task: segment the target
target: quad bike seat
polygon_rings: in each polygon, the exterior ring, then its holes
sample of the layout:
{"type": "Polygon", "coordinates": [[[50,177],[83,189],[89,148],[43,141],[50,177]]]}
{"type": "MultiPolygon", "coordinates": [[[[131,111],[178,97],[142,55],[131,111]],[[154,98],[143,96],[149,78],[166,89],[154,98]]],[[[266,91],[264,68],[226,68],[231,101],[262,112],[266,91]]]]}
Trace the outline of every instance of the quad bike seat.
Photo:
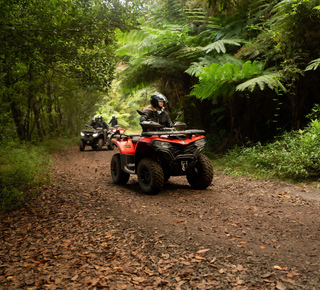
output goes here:
{"type": "Polygon", "coordinates": [[[134,135],[130,135],[131,140],[132,138],[132,143],[135,144],[136,144],[141,136],[140,134],[132,134],[134,135]]]}

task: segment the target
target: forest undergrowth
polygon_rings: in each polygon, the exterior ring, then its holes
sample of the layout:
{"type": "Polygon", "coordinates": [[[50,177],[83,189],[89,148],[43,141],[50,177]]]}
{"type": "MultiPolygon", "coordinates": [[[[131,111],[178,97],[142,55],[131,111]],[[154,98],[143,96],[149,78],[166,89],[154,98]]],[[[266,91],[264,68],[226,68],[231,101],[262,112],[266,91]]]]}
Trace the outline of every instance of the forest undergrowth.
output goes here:
{"type": "Polygon", "coordinates": [[[249,146],[235,147],[222,156],[214,159],[214,163],[216,168],[222,171],[226,174],[237,176],[249,176],[260,179],[276,179],[282,181],[298,182],[317,181],[320,175],[320,155],[319,151],[320,137],[320,121],[317,119],[310,122],[308,126],[303,130],[287,132],[270,143],[262,145],[261,143],[253,144],[249,146]]]}

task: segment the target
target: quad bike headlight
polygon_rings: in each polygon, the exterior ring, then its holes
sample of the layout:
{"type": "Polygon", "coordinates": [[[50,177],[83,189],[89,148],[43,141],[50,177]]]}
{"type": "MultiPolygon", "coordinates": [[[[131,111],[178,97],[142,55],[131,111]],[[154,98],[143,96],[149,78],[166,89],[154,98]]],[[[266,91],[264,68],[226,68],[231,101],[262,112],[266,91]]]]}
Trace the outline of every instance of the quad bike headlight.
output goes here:
{"type": "Polygon", "coordinates": [[[206,142],[205,138],[198,140],[195,142],[195,145],[199,148],[203,148],[205,146],[206,142]]]}
{"type": "Polygon", "coordinates": [[[83,138],[85,135],[82,131],[80,134],[83,138]]]}
{"type": "Polygon", "coordinates": [[[154,147],[156,147],[160,149],[167,149],[171,147],[171,144],[169,142],[159,141],[155,141],[153,144],[154,147]]]}
{"type": "Polygon", "coordinates": [[[98,133],[93,133],[93,137],[97,137],[98,135],[98,133]]]}

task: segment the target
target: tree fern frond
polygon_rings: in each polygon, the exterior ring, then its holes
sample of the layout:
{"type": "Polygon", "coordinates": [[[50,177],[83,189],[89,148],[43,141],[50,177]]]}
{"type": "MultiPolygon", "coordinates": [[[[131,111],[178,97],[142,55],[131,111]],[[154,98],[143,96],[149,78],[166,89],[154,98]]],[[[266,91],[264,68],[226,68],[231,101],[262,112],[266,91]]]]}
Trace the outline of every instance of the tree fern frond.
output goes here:
{"type": "Polygon", "coordinates": [[[285,92],[287,92],[285,88],[279,80],[278,78],[278,74],[274,73],[271,73],[271,74],[259,76],[260,77],[253,78],[237,86],[236,89],[238,91],[243,91],[248,90],[252,92],[256,87],[257,86],[261,89],[259,90],[264,90],[267,85],[271,90],[275,90],[277,93],[279,89],[285,92]]]}
{"type": "Polygon", "coordinates": [[[205,11],[204,11],[202,7],[193,7],[192,9],[188,8],[185,8],[185,12],[187,16],[189,21],[192,21],[199,24],[204,25],[204,24],[206,25],[209,21],[205,11]]]}
{"type": "Polygon", "coordinates": [[[171,71],[173,67],[175,69],[181,68],[179,69],[183,69],[183,65],[180,61],[180,63],[176,62],[171,59],[158,57],[151,57],[149,58],[144,60],[141,64],[144,65],[158,69],[160,68],[162,69],[166,69],[167,71],[171,71]]]}
{"type": "Polygon", "coordinates": [[[119,32],[117,33],[117,37],[118,43],[122,44],[120,45],[125,45],[129,43],[132,44],[136,44],[142,41],[147,35],[147,34],[145,31],[141,30],[132,30],[129,32],[119,32]]]}
{"type": "Polygon", "coordinates": [[[216,63],[221,63],[218,57],[212,57],[207,55],[203,57],[200,57],[197,62],[192,62],[188,69],[185,72],[192,76],[198,75],[199,74],[203,72],[204,71],[202,71],[204,67],[209,67],[211,64],[216,63]]]}
{"type": "Polygon", "coordinates": [[[245,62],[242,68],[241,79],[245,79],[252,78],[250,77],[260,74],[263,70],[264,66],[265,65],[256,61],[253,62],[253,63],[250,61],[246,61],[248,62],[245,62]]]}
{"type": "Polygon", "coordinates": [[[197,75],[201,73],[204,66],[203,65],[201,62],[193,62],[185,72],[190,75],[193,76],[197,75]]]}
{"type": "Polygon", "coordinates": [[[184,47],[169,55],[169,57],[181,59],[185,59],[186,58],[192,60],[198,59],[199,57],[203,55],[203,52],[201,47],[184,47]]]}
{"type": "MultiPolygon", "coordinates": [[[[195,75],[200,79],[199,84],[194,86],[191,93],[201,99],[209,98],[214,100],[220,95],[228,96],[232,95],[235,91],[240,91],[249,90],[252,92],[257,86],[260,90],[264,90],[268,86],[269,88],[278,92],[278,90],[286,91],[286,90],[279,80],[279,74],[275,73],[271,73],[264,71],[264,64],[256,62],[252,63],[249,61],[240,66],[232,63],[225,63],[223,66],[217,63],[212,64],[208,67],[203,68],[201,73],[195,75]],[[240,82],[244,83],[239,84],[240,82]]],[[[200,68],[193,67],[194,71],[195,70],[200,68]]]]}
{"type": "Polygon", "coordinates": [[[172,65],[172,61],[168,61],[167,59],[156,57],[151,57],[153,58],[149,58],[143,61],[142,64],[155,68],[164,68],[169,66],[172,65]]]}
{"type": "Polygon", "coordinates": [[[316,70],[320,65],[320,58],[316,59],[310,62],[308,66],[306,67],[305,71],[314,70],[316,70]]]}
{"type": "Polygon", "coordinates": [[[207,55],[198,59],[198,62],[192,62],[188,69],[185,72],[192,76],[199,75],[203,73],[203,69],[206,67],[210,67],[213,63],[220,64],[218,65],[223,66],[228,63],[235,65],[237,67],[241,68],[243,65],[243,61],[240,59],[236,58],[231,55],[227,54],[222,54],[224,55],[218,55],[214,57],[207,55]]]}
{"type": "Polygon", "coordinates": [[[216,50],[218,54],[219,53],[222,52],[222,53],[226,53],[226,49],[225,45],[227,44],[231,45],[240,46],[241,44],[241,40],[231,39],[223,39],[214,42],[204,47],[203,50],[207,53],[211,52],[212,50],[216,50]]]}
{"type": "Polygon", "coordinates": [[[273,0],[269,3],[265,3],[267,2],[264,0],[260,0],[256,1],[252,1],[254,2],[250,4],[251,11],[250,12],[250,14],[254,16],[253,17],[250,22],[251,23],[258,23],[262,17],[269,14],[275,6],[275,5],[279,3],[279,0],[273,0]]]}

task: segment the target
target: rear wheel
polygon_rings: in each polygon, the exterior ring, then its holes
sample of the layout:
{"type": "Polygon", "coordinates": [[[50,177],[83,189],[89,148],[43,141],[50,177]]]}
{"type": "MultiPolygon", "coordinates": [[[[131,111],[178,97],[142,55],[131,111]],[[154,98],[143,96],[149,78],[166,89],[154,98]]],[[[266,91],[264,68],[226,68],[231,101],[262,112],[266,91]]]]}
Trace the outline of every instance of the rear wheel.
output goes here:
{"type": "Polygon", "coordinates": [[[122,185],[127,183],[129,179],[130,175],[122,170],[121,168],[121,164],[120,155],[119,153],[115,154],[114,154],[111,160],[111,166],[110,164],[111,170],[111,175],[114,182],[114,183],[118,184],[122,184],[122,185]]]}
{"type": "Polygon", "coordinates": [[[211,184],[213,177],[213,167],[211,162],[209,158],[208,158],[204,155],[200,154],[198,158],[197,162],[191,173],[187,174],[187,179],[192,188],[197,189],[205,189],[211,184]]]}
{"type": "Polygon", "coordinates": [[[138,166],[137,172],[139,185],[140,185],[141,189],[147,194],[153,195],[159,193],[159,192],[163,186],[164,182],[164,177],[163,170],[160,164],[159,164],[155,161],[149,158],[146,158],[141,160],[138,166]]]}
{"type": "Polygon", "coordinates": [[[80,138],[79,147],[80,151],[84,151],[85,149],[85,144],[83,140],[81,139],[80,138]]]}
{"type": "Polygon", "coordinates": [[[97,150],[100,150],[98,151],[102,150],[103,144],[103,139],[99,139],[98,142],[97,150]]]}

